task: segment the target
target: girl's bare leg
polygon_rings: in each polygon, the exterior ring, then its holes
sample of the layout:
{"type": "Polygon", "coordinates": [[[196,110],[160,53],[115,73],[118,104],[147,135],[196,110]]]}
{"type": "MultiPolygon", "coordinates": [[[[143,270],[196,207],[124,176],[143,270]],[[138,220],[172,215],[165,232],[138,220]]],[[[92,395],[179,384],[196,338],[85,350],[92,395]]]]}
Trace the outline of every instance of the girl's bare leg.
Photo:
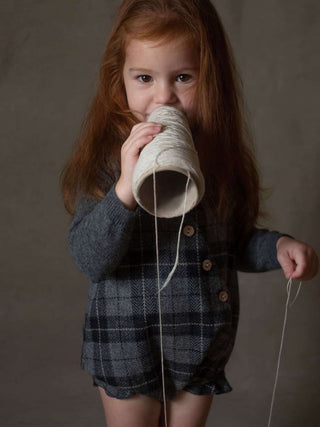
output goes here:
{"type": "Polygon", "coordinates": [[[161,402],[155,399],[146,396],[138,395],[133,396],[127,399],[118,399],[107,396],[103,388],[98,386],[105,414],[106,421],[108,427],[159,427],[159,422],[161,410],[161,402]]]}
{"type": "MultiPolygon", "coordinates": [[[[167,419],[168,427],[205,427],[206,421],[210,411],[213,395],[196,395],[185,391],[181,391],[171,400],[166,402],[167,412],[167,419]]],[[[159,427],[165,427],[165,422],[163,408],[162,409],[159,427]]]]}

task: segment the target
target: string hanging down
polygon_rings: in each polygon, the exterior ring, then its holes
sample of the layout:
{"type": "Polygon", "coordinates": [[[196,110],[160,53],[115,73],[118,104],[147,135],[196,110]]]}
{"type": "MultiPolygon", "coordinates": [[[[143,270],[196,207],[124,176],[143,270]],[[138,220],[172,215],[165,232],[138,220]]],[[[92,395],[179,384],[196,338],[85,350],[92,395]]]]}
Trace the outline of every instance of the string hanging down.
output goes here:
{"type": "MultiPolygon", "coordinates": [[[[167,419],[165,381],[163,349],[161,301],[161,292],[169,283],[178,265],[179,259],[179,250],[182,227],[186,213],[197,205],[201,200],[205,191],[205,182],[200,167],[198,156],[192,141],[192,135],[185,116],[180,111],[173,107],[160,107],[151,114],[148,120],[160,123],[164,126],[163,131],[156,135],[151,143],[146,145],[141,152],[133,173],[132,188],[135,199],[142,208],[154,216],[155,222],[156,257],[160,336],[162,383],[164,408],[165,426],[167,427],[167,419]],[[157,217],[172,218],[183,215],[179,228],[175,263],[161,288],[160,282],[157,217]]],[[[270,427],[281,358],[292,284],[291,277],[287,284],[287,299],[275,380],[273,390],[268,423],[268,427],[270,427]]],[[[301,281],[296,295],[290,306],[294,304],[300,291],[301,281]]]]}
{"type": "Polygon", "coordinates": [[[132,188],[135,199],[142,208],[154,216],[155,222],[155,229],[158,297],[161,358],[162,383],[165,421],[165,426],[167,426],[166,398],[162,331],[161,292],[169,283],[179,263],[179,253],[181,234],[185,214],[200,202],[205,192],[205,181],[201,171],[197,152],[194,146],[192,135],[188,122],[184,114],[176,108],[164,106],[153,111],[147,120],[163,124],[162,132],[156,135],[150,143],[145,146],[141,152],[133,173],[132,188]],[[158,236],[157,217],[172,218],[182,215],[178,236],[175,263],[161,288],[160,282],[158,236]]]}
{"type": "Polygon", "coordinates": [[[164,404],[165,427],[167,427],[167,416],[166,403],[165,380],[164,365],[163,350],[162,327],[161,299],[160,292],[167,286],[171,279],[178,264],[179,256],[179,247],[180,243],[181,231],[186,211],[187,192],[190,179],[190,175],[188,172],[188,177],[185,189],[184,206],[183,210],[183,214],[179,229],[175,263],[166,280],[164,284],[161,289],[160,286],[159,258],[158,238],[157,215],[157,206],[156,183],[156,161],[154,162],[153,177],[154,203],[154,212],[156,244],[156,253],[157,271],[158,297],[159,317],[160,339],[161,361],[162,383],[163,400],[164,404]]]}
{"type": "MultiPolygon", "coordinates": [[[[275,379],[272,396],[270,409],[268,423],[268,427],[272,426],[271,425],[271,421],[273,410],[275,394],[278,380],[279,370],[282,352],[284,337],[285,330],[287,321],[287,317],[288,307],[290,300],[291,291],[292,283],[292,278],[290,278],[287,284],[287,299],[285,308],[285,312],[283,326],[282,330],[280,347],[279,352],[277,366],[275,379]]],[[[300,281],[299,286],[296,295],[294,299],[291,303],[290,306],[292,306],[296,300],[300,291],[302,283],[300,281]]]]}

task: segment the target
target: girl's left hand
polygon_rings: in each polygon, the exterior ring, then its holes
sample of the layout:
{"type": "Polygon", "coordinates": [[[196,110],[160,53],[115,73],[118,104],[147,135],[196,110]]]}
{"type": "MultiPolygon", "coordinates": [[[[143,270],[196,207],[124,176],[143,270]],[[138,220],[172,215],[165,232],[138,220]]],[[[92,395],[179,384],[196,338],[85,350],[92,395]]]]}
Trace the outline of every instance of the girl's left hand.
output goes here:
{"type": "Polygon", "coordinates": [[[304,281],[312,279],[318,273],[319,263],[318,256],[312,247],[302,242],[286,236],[281,236],[278,240],[276,245],[277,249],[277,258],[284,272],[286,279],[291,279],[304,281]]]}

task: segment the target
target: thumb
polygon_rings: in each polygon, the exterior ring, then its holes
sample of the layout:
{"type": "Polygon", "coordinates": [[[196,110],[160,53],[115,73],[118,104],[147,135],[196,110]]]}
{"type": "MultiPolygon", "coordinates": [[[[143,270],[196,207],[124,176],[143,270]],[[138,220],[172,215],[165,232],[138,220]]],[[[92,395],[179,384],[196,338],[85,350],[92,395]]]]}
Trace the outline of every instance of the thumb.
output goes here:
{"type": "Polygon", "coordinates": [[[278,254],[278,260],[280,264],[286,278],[286,279],[290,279],[295,270],[295,264],[293,260],[292,260],[287,252],[282,253],[278,254]]]}

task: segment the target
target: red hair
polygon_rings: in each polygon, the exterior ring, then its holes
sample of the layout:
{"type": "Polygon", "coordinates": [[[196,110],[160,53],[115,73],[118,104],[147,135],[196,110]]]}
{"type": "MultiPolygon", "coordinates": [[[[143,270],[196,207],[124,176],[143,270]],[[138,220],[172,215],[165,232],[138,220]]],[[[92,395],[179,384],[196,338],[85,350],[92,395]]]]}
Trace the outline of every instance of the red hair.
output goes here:
{"type": "Polygon", "coordinates": [[[120,154],[121,146],[128,136],[133,125],[137,121],[128,109],[122,73],[125,57],[126,42],[131,38],[165,41],[180,36],[188,37],[199,50],[200,67],[199,84],[197,94],[198,107],[197,118],[199,143],[197,148],[206,179],[206,188],[210,191],[213,187],[216,213],[220,219],[226,218],[235,209],[237,213],[237,222],[240,234],[246,234],[256,223],[260,210],[260,184],[253,151],[251,134],[245,118],[241,79],[236,68],[230,43],[216,10],[209,0],[124,0],[114,23],[101,63],[99,84],[71,156],[61,172],[61,187],[66,210],[72,215],[79,196],[83,194],[93,198],[102,199],[112,184],[120,175],[120,154]]]}

